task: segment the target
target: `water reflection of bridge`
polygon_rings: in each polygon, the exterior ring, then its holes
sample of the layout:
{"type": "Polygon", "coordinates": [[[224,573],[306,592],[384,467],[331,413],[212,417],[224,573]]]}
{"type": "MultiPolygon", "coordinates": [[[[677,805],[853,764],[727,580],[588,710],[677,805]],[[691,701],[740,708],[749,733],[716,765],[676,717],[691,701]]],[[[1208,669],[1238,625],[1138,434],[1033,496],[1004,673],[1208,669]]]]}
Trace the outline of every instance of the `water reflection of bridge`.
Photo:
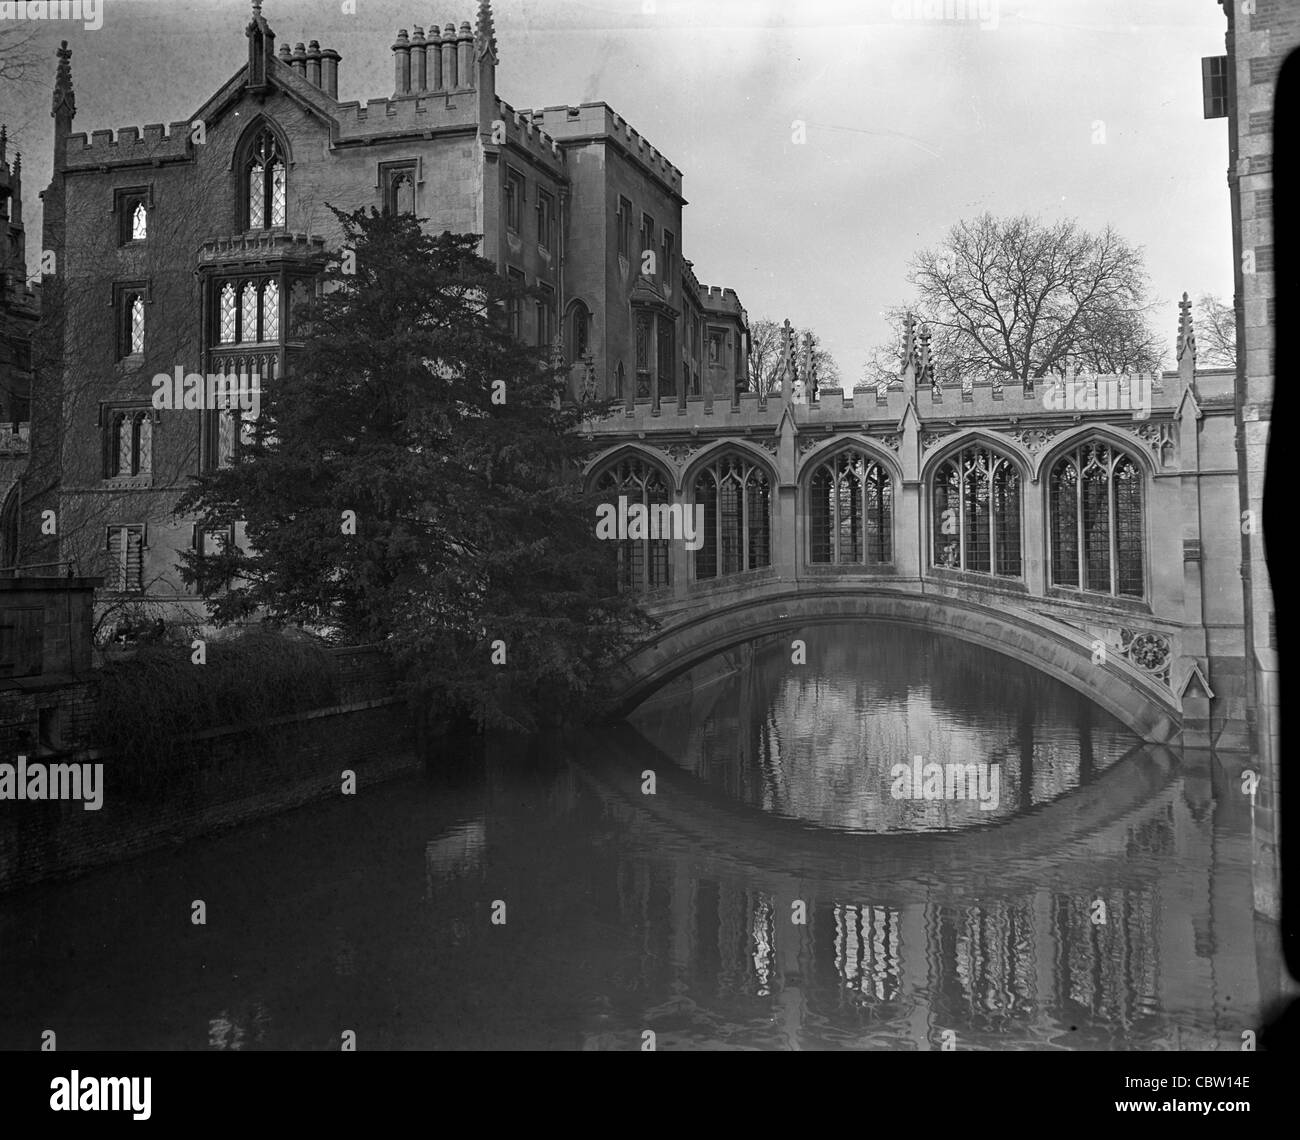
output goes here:
{"type": "Polygon", "coordinates": [[[959,1048],[1004,1046],[1008,1039],[1042,1046],[1236,1049],[1257,997],[1249,912],[1249,839],[1213,823],[1208,775],[1175,770],[1172,755],[1158,751],[1128,759],[1065,799],[977,835],[857,836],[822,832],[744,808],[661,765],[656,796],[641,795],[639,774],[648,757],[628,739],[623,764],[575,765],[581,781],[594,787],[625,837],[617,890],[621,918],[641,931],[640,979],[633,988],[675,989],[681,998],[646,1013],[663,1047],[703,1043],[710,1035],[710,1008],[773,997],[780,1014],[738,1043],[777,1048],[838,1039],[855,1046],[936,1049],[951,1028],[959,1048]],[[790,921],[796,899],[807,903],[807,925],[790,921]],[[1105,922],[1095,922],[1097,902],[1105,905],[1105,922]]]}
{"type": "Polygon", "coordinates": [[[683,397],[675,407],[639,400],[587,425],[599,452],[587,470],[592,489],[612,500],[704,512],[701,548],[642,535],[620,542],[620,566],[625,586],[642,591],[662,630],[628,659],[621,683],[620,715],[684,669],[753,637],[789,627],[867,617],[919,624],[985,645],[1030,663],[1092,697],[1149,741],[1236,739],[1244,726],[1240,592],[1217,588],[1237,581],[1240,559],[1231,372],[1196,372],[1190,308],[1185,304],[1178,334],[1178,370],[1159,377],[1125,377],[1093,385],[1063,408],[1037,388],[993,382],[956,388],[939,384],[927,344],[909,332],[898,383],[867,392],[800,393],[788,345],[779,393],[739,395],[729,404],[683,397]],[[1140,388],[1150,406],[1133,409],[1140,388]]]}

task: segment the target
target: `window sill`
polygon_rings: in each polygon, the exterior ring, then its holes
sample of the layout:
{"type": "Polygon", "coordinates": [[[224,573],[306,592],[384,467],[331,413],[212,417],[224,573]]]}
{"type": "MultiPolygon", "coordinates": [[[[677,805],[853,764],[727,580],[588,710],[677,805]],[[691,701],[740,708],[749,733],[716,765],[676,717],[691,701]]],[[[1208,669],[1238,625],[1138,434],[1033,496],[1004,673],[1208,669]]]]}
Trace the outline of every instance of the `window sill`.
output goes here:
{"type": "Polygon", "coordinates": [[[105,489],[148,489],[153,487],[152,473],[130,476],[107,476],[102,481],[105,489]]]}
{"type": "Polygon", "coordinates": [[[892,577],[898,574],[897,566],[893,563],[864,563],[860,562],[840,563],[821,563],[806,561],[804,567],[805,572],[810,576],[825,577],[852,576],[875,576],[892,577]]]}
{"type": "Polygon", "coordinates": [[[1006,577],[984,572],[945,567],[929,566],[925,575],[937,581],[955,584],[977,585],[992,588],[1002,588],[1013,592],[1027,594],[1031,591],[1022,577],[1006,577]]]}
{"type": "Polygon", "coordinates": [[[1143,599],[1059,586],[1049,586],[1045,596],[1051,599],[1092,607],[1105,606],[1136,615],[1148,615],[1152,613],[1150,604],[1143,599]]]}

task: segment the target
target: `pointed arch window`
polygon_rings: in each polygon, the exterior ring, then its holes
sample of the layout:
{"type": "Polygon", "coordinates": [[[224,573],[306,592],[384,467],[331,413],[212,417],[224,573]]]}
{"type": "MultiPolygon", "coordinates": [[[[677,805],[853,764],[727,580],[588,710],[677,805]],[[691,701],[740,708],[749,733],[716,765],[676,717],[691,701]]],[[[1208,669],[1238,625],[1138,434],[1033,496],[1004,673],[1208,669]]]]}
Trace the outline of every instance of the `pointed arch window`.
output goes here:
{"type": "Polygon", "coordinates": [[[566,340],[566,350],[571,364],[580,362],[588,350],[590,321],[590,313],[584,302],[577,300],[572,303],[570,310],[570,326],[566,340]]]}
{"type": "Polygon", "coordinates": [[[111,478],[136,476],[150,474],[152,469],[152,414],[146,409],[125,409],[114,412],[108,422],[108,438],[106,442],[106,465],[105,476],[111,478]]]}
{"type": "MultiPolygon", "coordinates": [[[[670,504],[671,496],[667,479],[657,467],[639,457],[628,457],[606,469],[595,482],[594,488],[604,502],[618,505],[620,497],[626,497],[628,505],[641,504],[647,508],[647,514],[655,504],[670,504]]],[[[618,582],[621,591],[642,591],[668,586],[671,582],[669,547],[670,538],[625,538],[618,541],[618,582]]]]}
{"type": "Polygon", "coordinates": [[[849,448],[817,465],[812,474],[809,486],[810,561],[815,564],[850,564],[885,565],[892,562],[892,482],[886,467],[859,449],[849,448]]]}
{"type": "Polygon", "coordinates": [[[940,464],[932,480],[932,565],[1017,579],[1022,576],[1020,490],[1020,473],[1010,458],[982,445],[963,449],[940,464]]]}
{"type": "Polygon", "coordinates": [[[1084,444],[1056,460],[1049,479],[1051,566],[1053,585],[1134,598],[1144,597],[1143,504],[1143,480],[1139,466],[1129,455],[1104,443],[1095,441],[1084,444]]]}
{"type": "Polygon", "coordinates": [[[703,505],[703,545],[695,554],[696,578],[702,580],[770,566],[770,520],[771,482],[765,470],[740,454],[727,454],[711,462],[698,473],[693,483],[693,503],[703,505]]]}
{"type": "Polygon", "coordinates": [[[247,228],[251,230],[284,226],[286,213],[286,180],[284,159],[275,135],[265,127],[258,135],[250,151],[246,164],[247,208],[247,228]]]}

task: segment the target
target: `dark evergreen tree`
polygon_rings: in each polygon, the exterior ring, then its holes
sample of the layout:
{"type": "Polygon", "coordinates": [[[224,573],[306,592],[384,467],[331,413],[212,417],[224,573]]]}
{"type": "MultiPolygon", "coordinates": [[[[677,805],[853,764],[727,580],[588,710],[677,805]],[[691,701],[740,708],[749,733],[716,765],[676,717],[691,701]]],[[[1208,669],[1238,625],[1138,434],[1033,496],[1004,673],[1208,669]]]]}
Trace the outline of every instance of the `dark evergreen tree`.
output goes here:
{"type": "Polygon", "coordinates": [[[440,710],[472,714],[485,727],[527,730],[600,709],[600,683],[645,624],[638,608],[614,590],[613,545],[594,538],[595,507],[583,494],[580,475],[587,445],[574,426],[593,411],[565,401],[563,378],[545,348],[524,347],[509,331],[506,312],[530,295],[477,254],[477,235],[426,233],[414,217],[372,211],[338,215],[346,244],[325,269],[323,292],[299,314],[305,346],[284,377],[262,384],[261,407],[237,463],[202,475],[177,507],[215,529],[242,522],[243,540],[217,552],[184,555],[183,576],[207,597],[214,620],[223,624],[255,617],[317,629],[339,640],[382,645],[396,661],[414,698],[440,710]]]}

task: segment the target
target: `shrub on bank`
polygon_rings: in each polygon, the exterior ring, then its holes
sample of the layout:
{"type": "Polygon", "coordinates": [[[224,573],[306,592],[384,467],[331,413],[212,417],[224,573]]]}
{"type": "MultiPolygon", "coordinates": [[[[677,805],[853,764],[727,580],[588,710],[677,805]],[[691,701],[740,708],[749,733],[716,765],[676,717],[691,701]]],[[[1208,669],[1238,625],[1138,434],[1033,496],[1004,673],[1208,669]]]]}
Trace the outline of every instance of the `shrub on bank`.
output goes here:
{"type": "Polygon", "coordinates": [[[206,644],[206,663],[193,664],[190,646],[165,643],[145,646],[128,659],[108,663],[101,670],[93,739],[93,746],[121,757],[130,767],[147,771],[183,755],[175,743],[178,738],[222,727],[253,728],[273,718],[339,703],[339,674],[328,651],[318,645],[260,632],[206,644]]]}

